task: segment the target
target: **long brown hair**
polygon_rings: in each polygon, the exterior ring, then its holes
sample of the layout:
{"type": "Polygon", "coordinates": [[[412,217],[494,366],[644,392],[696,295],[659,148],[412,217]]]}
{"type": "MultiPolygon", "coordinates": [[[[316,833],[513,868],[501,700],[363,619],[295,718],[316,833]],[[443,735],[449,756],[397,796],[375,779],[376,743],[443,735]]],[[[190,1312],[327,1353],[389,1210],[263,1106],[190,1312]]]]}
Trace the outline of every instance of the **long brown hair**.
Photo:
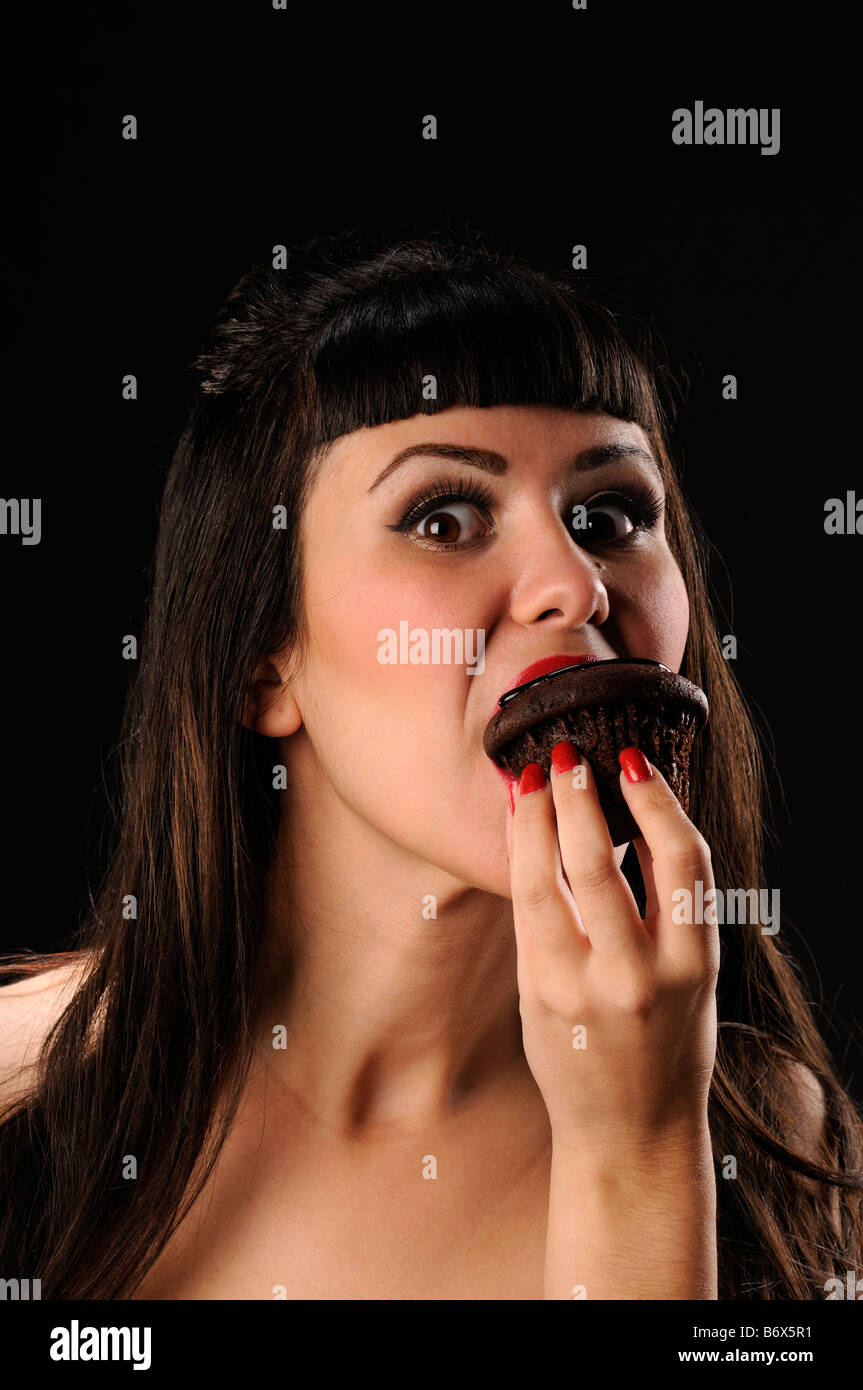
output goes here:
{"type": "MultiPolygon", "coordinates": [[[[261,1003],[264,886],[280,811],[272,775],[278,745],[249,731],[239,720],[258,657],[290,646],[299,661],[306,651],[300,521],[321,450],[344,433],[459,405],[535,404],[605,412],[643,427],[662,467],[667,491],[666,531],[689,593],[691,624],[682,672],[708,692],[711,718],[695,749],[690,815],[711,846],[718,889],[761,885],[765,786],[758,734],[715,630],[708,593],[707,541],[675,478],[668,445],[673,395],[649,343],[585,296],[576,284],[470,240],[418,237],[392,242],[351,232],[315,240],[287,254],[285,267],[263,265],[244,275],[220,311],[209,345],[195,360],[194,399],[166,482],[140,661],[124,714],[112,849],[102,884],[71,954],[7,959],[5,975],[35,973],[72,959],[90,962],[73,998],[44,1041],[35,1084],[6,1105],[0,1130],[0,1268],[42,1280],[43,1298],[124,1298],[134,1291],[201,1190],[229,1131],[248,1075],[261,1003]],[[137,1158],[137,1180],[123,1180],[128,1155],[137,1158]],[[428,373],[437,379],[436,399],[422,393],[428,373]],[[272,525],[277,506],[287,508],[288,527],[272,525]]],[[[826,1278],[860,1270],[863,1125],[812,1018],[793,961],[757,923],[722,927],[718,1052],[709,1101],[719,1203],[719,1289],[721,1298],[823,1298],[826,1278]],[[824,1102],[818,1164],[798,1151],[801,1071],[820,1082],[824,1102]]],[[[636,893],[642,889],[632,850],[623,866],[636,893]]]]}

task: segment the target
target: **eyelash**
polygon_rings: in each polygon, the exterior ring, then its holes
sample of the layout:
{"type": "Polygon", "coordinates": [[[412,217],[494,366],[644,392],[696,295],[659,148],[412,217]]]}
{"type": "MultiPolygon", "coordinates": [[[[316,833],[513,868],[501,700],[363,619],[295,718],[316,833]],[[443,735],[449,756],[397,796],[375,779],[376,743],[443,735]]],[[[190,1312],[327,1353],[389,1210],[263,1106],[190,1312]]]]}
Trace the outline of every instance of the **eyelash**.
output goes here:
{"type": "MultiPolygon", "coordinates": [[[[395,532],[408,532],[427,516],[445,508],[448,503],[462,502],[474,505],[487,521],[491,521],[492,495],[484,485],[475,479],[467,483],[464,479],[443,479],[432,483],[428,489],[412,501],[401,521],[387,528],[395,532]]],[[[623,538],[602,542],[606,545],[625,545],[641,532],[651,529],[664,512],[664,500],[661,494],[648,485],[634,484],[629,491],[611,490],[599,494],[583,504],[587,507],[615,498],[626,505],[634,525],[633,531],[623,538]]],[[[459,550],[474,542],[436,542],[433,537],[420,536],[416,538],[424,547],[441,550],[459,550]]]]}

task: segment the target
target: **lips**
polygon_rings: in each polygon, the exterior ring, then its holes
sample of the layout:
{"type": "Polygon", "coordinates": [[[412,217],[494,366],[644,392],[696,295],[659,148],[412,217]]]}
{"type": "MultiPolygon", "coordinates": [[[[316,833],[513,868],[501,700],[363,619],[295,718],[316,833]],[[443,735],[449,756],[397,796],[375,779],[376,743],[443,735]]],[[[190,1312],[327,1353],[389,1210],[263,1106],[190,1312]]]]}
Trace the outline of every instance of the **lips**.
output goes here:
{"type": "Polygon", "coordinates": [[[515,686],[521,685],[557,669],[570,665],[578,665],[590,663],[601,659],[587,654],[580,654],[572,655],[563,654],[546,657],[534,663],[520,672],[515,681],[515,686]]]}
{"type": "Polygon", "coordinates": [[[510,686],[502,692],[496,703],[496,708],[505,694],[530,682],[564,667],[590,664],[603,659],[587,654],[557,654],[542,659],[532,664],[519,673],[510,686]]]}
{"type": "Polygon", "coordinates": [[[624,657],[570,663],[569,668],[560,666],[504,694],[483,735],[483,750],[507,783],[516,782],[528,764],[537,763],[550,775],[553,747],[560,741],[569,740],[590,763],[613,845],[618,846],[640,834],[620,790],[620,750],[635,745],[658,767],[683,808],[688,813],[690,755],[694,736],[707,720],[708,708],[706,693],[653,658],[624,657]]]}

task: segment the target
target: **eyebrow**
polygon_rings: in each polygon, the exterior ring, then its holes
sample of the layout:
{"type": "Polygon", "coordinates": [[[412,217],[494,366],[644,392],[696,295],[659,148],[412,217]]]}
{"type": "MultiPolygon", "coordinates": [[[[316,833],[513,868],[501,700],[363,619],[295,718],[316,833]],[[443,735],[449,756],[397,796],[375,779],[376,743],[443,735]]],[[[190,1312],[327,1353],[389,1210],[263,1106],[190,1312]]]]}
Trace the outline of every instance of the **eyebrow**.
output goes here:
{"type": "MultiPolygon", "coordinates": [[[[485,472],[498,476],[505,474],[508,468],[508,460],[495,451],[473,448],[452,444],[431,442],[412,445],[403,450],[394,457],[366,491],[370,494],[407,460],[417,457],[437,456],[478,468],[485,472]]],[[[585,473],[593,471],[622,458],[639,458],[651,464],[661,478],[661,472],[653,455],[639,446],[620,443],[610,443],[582,450],[567,460],[565,467],[585,473]]]]}

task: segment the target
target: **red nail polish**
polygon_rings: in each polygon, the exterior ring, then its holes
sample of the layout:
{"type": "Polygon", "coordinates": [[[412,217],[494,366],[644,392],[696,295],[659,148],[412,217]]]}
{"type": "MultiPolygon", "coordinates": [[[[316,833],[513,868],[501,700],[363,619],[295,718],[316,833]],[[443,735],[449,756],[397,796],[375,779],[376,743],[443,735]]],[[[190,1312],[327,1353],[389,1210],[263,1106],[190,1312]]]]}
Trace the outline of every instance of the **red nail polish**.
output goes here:
{"type": "Polygon", "coordinates": [[[565,740],[553,745],[551,756],[552,762],[555,772],[559,774],[570,771],[581,763],[581,756],[571,741],[565,740]]]}
{"type": "Polygon", "coordinates": [[[653,772],[647,760],[641,751],[635,747],[630,747],[621,751],[619,755],[619,762],[629,783],[638,783],[649,779],[653,776],[653,772]]]}
{"type": "Polygon", "coordinates": [[[523,770],[520,781],[520,794],[524,795],[543,788],[546,784],[546,775],[541,765],[529,762],[523,770]]]}
{"type": "Polygon", "coordinates": [[[510,813],[514,815],[515,805],[515,783],[511,782],[507,785],[507,790],[510,813]]]}

